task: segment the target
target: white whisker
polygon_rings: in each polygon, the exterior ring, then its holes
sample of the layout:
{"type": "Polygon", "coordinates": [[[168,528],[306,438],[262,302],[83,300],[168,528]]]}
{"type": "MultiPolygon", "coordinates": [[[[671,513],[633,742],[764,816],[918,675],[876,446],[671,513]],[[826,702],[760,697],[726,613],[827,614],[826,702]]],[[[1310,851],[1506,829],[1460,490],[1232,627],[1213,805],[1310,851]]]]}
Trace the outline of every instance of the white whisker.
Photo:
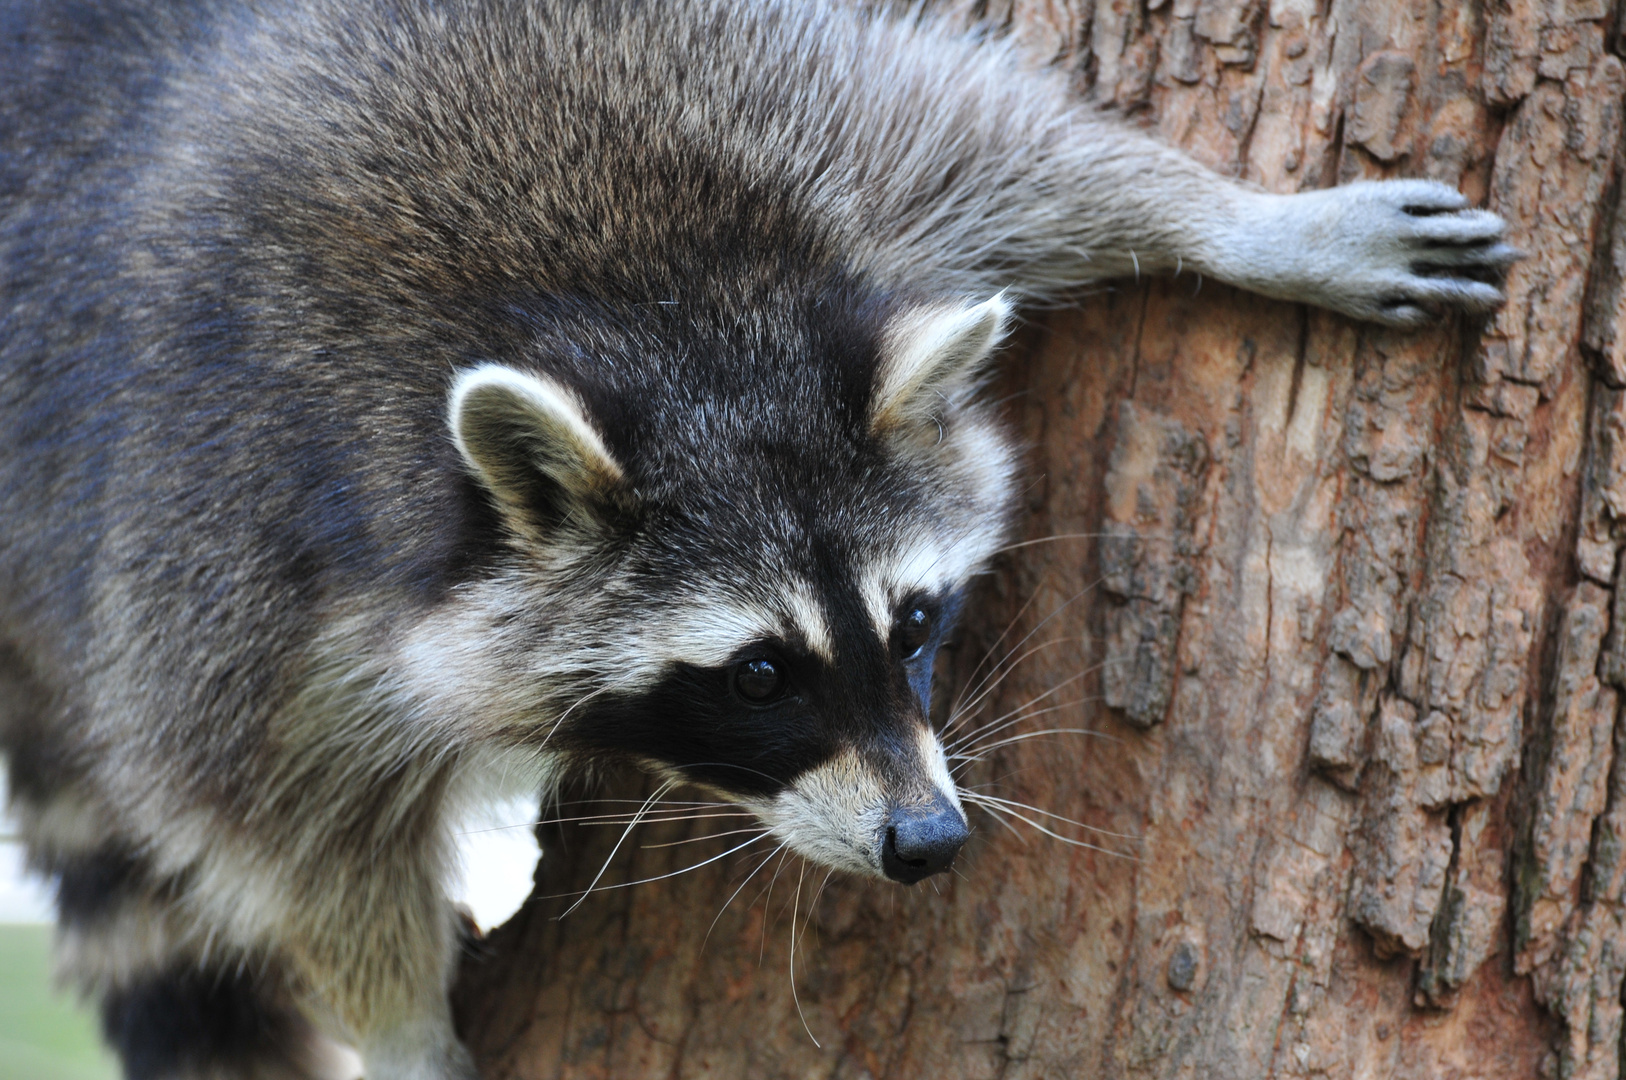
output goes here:
{"type": "Polygon", "coordinates": [[[739,894],[766,864],[787,847],[789,841],[784,841],[777,847],[769,851],[756,866],[750,872],[724,903],[708,928],[702,944],[702,950],[723,914],[739,894]]]}
{"type": "MultiPolygon", "coordinates": [[[[1006,722],[991,722],[985,730],[980,729],[976,734],[981,740],[992,737],[1021,721],[1034,719],[1092,703],[1100,698],[1092,696],[1053,705],[1046,708],[1006,715],[1006,722]]],[[[953,759],[975,759],[993,749],[1006,744],[1007,740],[1021,741],[1026,735],[1007,736],[992,743],[982,742],[966,745],[962,742],[945,749],[947,756],[953,759]]],[[[1067,729],[1055,728],[1047,731],[1068,731],[1085,729],[1067,729]]]]}
{"type": "MultiPolygon", "coordinates": [[[[976,751],[979,755],[1004,746],[1036,737],[1059,735],[1083,735],[1121,744],[1122,739],[1109,733],[1095,729],[1069,728],[1052,728],[1018,734],[1001,739],[993,743],[976,747],[976,751]]],[[[1032,715],[1036,716],[1100,700],[1100,697],[1091,697],[1048,708],[1032,715]]],[[[964,753],[950,756],[970,760],[977,760],[969,751],[964,753]]]]}
{"type": "Polygon", "coordinates": [[[785,845],[781,845],[785,850],[766,888],[766,898],[764,902],[764,908],[762,932],[759,942],[759,967],[763,964],[765,953],[766,934],[771,915],[771,899],[774,886],[785,865],[785,859],[793,852],[785,845]]]}
{"type": "MultiPolygon", "coordinates": [[[[615,803],[622,803],[637,806],[643,805],[645,800],[633,798],[586,798],[557,803],[561,806],[584,805],[595,805],[615,803]]],[[[739,805],[731,802],[715,800],[673,800],[663,799],[661,805],[673,807],[689,806],[696,807],[730,807],[739,805]]]]}
{"type": "Polygon", "coordinates": [[[641,850],[649,850],[667,848],[751,832],[766,832],[766,826],[761,827],[737,829],[714,833],[661,843],[640,845],[641,850]]]}
{"type": "MultiPolygon", "coordinates": [[[[967,718],[976,714],[979,708],[1000,685],[1025,662],[1039,653],[1056,645],[1084,640],[1077,637],[1057,637],[1035,646],[1022,654],[1013,662],[997,670],[997,677],[977,691],[973,697],[951,714],[950,720],[942,730],[947,733],[967,718]]],[[[994,676],[996,672],[990,671],[989,676],[994,676]]]]}
{"type": "Polygon", "coordinates": [[[807,863],[803,862],[799,877],[795,896],[797,908],[792,913],[791,924],[789,977],[794,1002],[805,1030],[816,1047],[823,1049],[822,1046],[813,1034],[800,1004],[795,978],[796,932],[796,921],[799,910],[800,893],[807,863]]]}
{"type": "Polygon", "coordinates": [[[1133,861],[1139,861],[1138,857],[1065,836],[1058,833],[1014,810],[988,801],[986,797],[962,792],[962,797],[997,815],[1007,815],[1018,820],[1044,834],[1069,845],[1096,851],[1108,855],[1133,861]]]}
{"type": "Polygon", "coordinates": [[[1065,540],[1082,539],[1122,538],[1136,540],[1157,540],[1174,543],[1179,538],[1174,534],[1143,534],[1138,532],[1132,535],[1119,532],[1096,531],[1056,534],[1014,543],[996,549],[995,554],[1000,554],[1036,545],[1065,540]]]}
{"type": "Polygon", "coordinates": [[[1094,826],[1018,801],[976,792],[974,799],[993,801],[1012,808],[1030,812],[1088,830],[1101,835],[1137,842],[1144,840],[1141,836],[1116,832],[1094,826]]]}
{"type": "Polygon", "coordinates": [[[973,739],[989,735],[1025,718],[1028,709],[1075,682],[1090,675],[1094,669],[1086,669],[1056,684],[1041,694],[1022,703],[1013,709],[959,735],[946,746],[947,750],[958,751],[973,739]]]}
{"type": "MultiPolygon", "coordinates": [[[[612,825],[629,823],[636,816],[623,813],[547,818],[507,825],[462,831],[457,835],[475,835],[484,833],[559,824],[603,824],[612,825]]],[[[648,823],[678,822],[729,817],[754,817],[749,811],[727,812],[700,814],[655,809],[638,820],[648,823]]]]}
{"type": "MultiPolygon", "coordinates": [[[[628,882],[621,882],[596,888],[590,886],[588,892],[625,888],[657,881],[669,879],[695,870],[720,860],[753,844],[769,834],[764,830],[743,843],[736,845],[721,853],[681,869],[628,882]]],[[[584,893],[582,898],[563,914],[567,914],[588,895],[584,893]]],[[[572,894],[557,894],[563,896],[572,894]]]]}
{"type": "MultiPolygon", "coordinates": [[[[995,664],[988,674],[983,677],[984,681],[1006,664],[1010,657],[1015,654],[1036,634],[1075,602],[1092,592],[1106,577],[1102,575],[1059,605],[1010,648],[995,664]]],[[[989,656],[1010,630],[1009,626],[989,649],[989,656]]],[[[1019,611],[1017,618],[1032,604],[1034,598],[1030,598],[1019,611]]],[[[961,698],[966,693],[978,693],[982,687],[980,683],[970,690],[962,693],[961,698]]],[[[951,714],[958,713],[962,707],[958,697],[951,714]]]]}
{"type": "MultiPolygon", "coordinates": [[[[1000,816],[995,815],[990,818],[1011,833],[1026,847],[1029,843],[1029,838],[1000,816]]],[[[960,796],[963,800],[980,805],[975,797],[967,790],[961,789],[960,796]]]]}
{"type": "MultiPolygon", "coordinates": [[[[1102,576],[1075,593],[1056,608],[1013,645],[975,686],[958,695],[950,712],[952,718],[974,708],[976,702],[987,696],[983,684],[1003,667],[1004,671],[995,683],[996,687],[1016,666],[1033,654],[1026,654],[1015,664],[1009,664],[1010,657],[1014,655],[1045,626],[1078,600],[1092,592],[1106,577],[1102,576]],[[961,702],[968,693],[976,695],[969,701],[961,702]]],[[[1009,631],[1008,626],[986,655],[991,655],[993,650],[1009,631]]],[[[1030,598],[1018,613],[1018,618],[1031,604],[1034,598],[1030,598]]],[[[951,728],[956,721],[951,719],[945,730],[951,728]]]]}
{"type": "Polygon", "coordinates": [[[1104,661],[1085,668],[1074,675],[1052,686],[1049,690],[1020,704],[1011,710],[962,733],[945,745],[945,750],[956,754],[975,748],[969,745],[974,739],[986,739],[1026,719],[1046,715],[1059,709],[1085,705],[1100,700],[1099,696],[1087,696],[1066,704],[1033,711],[1026,711],[1046,698],[1074,682],[1105,669],[1113,661],[1104,661]]]}
{"type": "Polygon", "coordinates": [[[1021,606],[1007,625],[989,646],[977,663],[965,677],[967,687],[957,694],[950,709],[951,717],[959,714],[961,710],[961,701],[967,693],[972,693],[981,683],[973,684],[972,680],[976,678],[983,665],[994,655],[995,651],[1016,626],[1021,618],[1037,599],[1038,595],[1036,590],[1021,606]]]}
{"type": "MultiPolygon", "coordinates": [[[[753,816],[748,810],[738,809],[700,812],[676,808],[666,810],[656,807],[640,819],[650,823],[674,821],[707,820],[721,818],[753,816]]],[[[596,824],[603,823],[612,824],[623,823],[635,816],[622,812],[606,814],[545,819],[539,824],[596,824]]]]}
{"type": "Polygon", "coordinates": [[[820,898],[834,872],[834,868],[829,868],[826,873],[810,905],[809,914],[803,925],[803,937],[806,937],[810,923],[820,898]]]}
{"type": "MultiPolygon", "coordinates": [[[[1116,741],[1115,737],[1091,729],[1069,728],[1052,728],[1010,736],[966,752],[945,755],[953,763],[950,770],[951,774],[956,776],[963,770],[973,764],[987,760],[989,754],[1002,748],[1034,738],[1067,735],[1096,736],[1105,739],[1116,741]]],[[[1065,706],[1058,706],[1041,712],[1057,711],[1065,706]]]]}
{"type": "Polygon", "coordinates": [[[558,731],[573,712],[585,703],[610,690],[629,681],[629,677],[624,677],[605,684],[576,700],[560,714],[538,745],[538,750],[545,748],[554,733],[558,731]]]}
{"type": "Polygon", "coordinates": [[[643,814],[663,795],[676,785],[676,781],[669,780],[662,783],[646,800],[638,815],[628,823],[598,872],[588,887],[574,903],[555,919],[561,919],[568,915],[592,893],[606,871],[610,863],[632,830],[642,819],[643,814]]]}

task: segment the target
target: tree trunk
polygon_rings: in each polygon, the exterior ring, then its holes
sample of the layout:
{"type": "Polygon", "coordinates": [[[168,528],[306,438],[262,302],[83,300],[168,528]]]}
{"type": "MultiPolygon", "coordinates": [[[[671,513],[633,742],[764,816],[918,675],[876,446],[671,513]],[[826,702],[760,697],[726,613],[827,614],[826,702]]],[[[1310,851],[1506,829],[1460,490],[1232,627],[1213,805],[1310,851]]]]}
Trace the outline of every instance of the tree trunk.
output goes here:
{"type": "MultiPolygon", "coordinates": [[[[466,1036],[491,1077],[645,1077],[1589,1077],[1619,1077],[1626,940],[1626,734],[1617,700],[1626,684],[1626,587],[1615,588],[1626,515],[1626,218],[1619,195],[1623,80],[1619,15],[1601,0],[1012,0],[982,4],[1041,58],[1076,69],[1081,91],[1147,122],[1201,160],[1280,192],[1368,177],[1434,176],[1503,214],[1527,259],[1512,270],[1507,307],[1482,329],[1452,319],[1417,335],[1386,331],[1184,277],[1116,286],[1035,320],[1008,366],[1009,415],[1033,448],[1024,538],[988,582],[938,693],[976,684],[976,659],[1024,640],[971,727],[1033,702],[1005,736],[1059,726],[1099,734],[1038,737],[989,749],[964,778],[1080,847],[980,810],[957,874],[906,890],[769,860],[728,902],[768,847],[764,843],[672,879],[600,892],[556,919],[599,869],[621,829],[568,826],[549,832],[536,898],[467,964],[457,998],[466,1036]]],[[[635,830],[600,885],[687,867],[744,837],[645,848],[738,826],[721,818],[635,830]]]]}

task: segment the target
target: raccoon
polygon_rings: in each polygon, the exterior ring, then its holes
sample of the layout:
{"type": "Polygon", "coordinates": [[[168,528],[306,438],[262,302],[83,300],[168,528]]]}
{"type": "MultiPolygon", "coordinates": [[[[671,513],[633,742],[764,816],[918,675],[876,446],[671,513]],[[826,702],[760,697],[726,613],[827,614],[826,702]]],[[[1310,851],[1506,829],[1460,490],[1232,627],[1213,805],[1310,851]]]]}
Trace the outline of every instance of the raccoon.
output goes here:
{"type": "Polygon", "coordinates": [[[966,818],[927,714],[934,655],[1011,521],[1018,452],[979,389],[1020,305],[1054,302],[1093,280],[1182,270],[1393,326],[1494,308],[1511,251],[1500,220],[1439,183],[1395,180],[1278,197],[1219,176],[1085,105],[1062,72],[1025,62],[1011,43],[914,9],[811,0],[6,0],[0,15],[0,722],[13,802],[36,866],[58,879],[61,969],[96,1002],[130,1078],[323,1076],[332,1044],[354,1044],[373,1080],[473,1078],[445,1002],[458,925],[444,893],[451,818],[472,800],[622,761],[740,803],[800,855],[839,870],[908,884],[948,868],[967,836],[966,818]]]}

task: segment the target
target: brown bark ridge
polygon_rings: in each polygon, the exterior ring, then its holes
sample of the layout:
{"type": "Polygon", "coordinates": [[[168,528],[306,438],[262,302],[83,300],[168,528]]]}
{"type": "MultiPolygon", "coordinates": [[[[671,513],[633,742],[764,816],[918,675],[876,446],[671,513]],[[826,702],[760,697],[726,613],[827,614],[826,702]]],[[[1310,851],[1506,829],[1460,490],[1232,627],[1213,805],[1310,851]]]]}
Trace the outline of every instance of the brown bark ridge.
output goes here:
{"type": "MultiPolygon", "coordinates": [[[[1092,849],[1048,838],[1012,816],[980,810],[958,874],[910,889],[832,878],[753,848],[676,877],[597,893],[561,920],[565,895],[590,883],[620,830],[566,826],[549,835],[536,898],[467,964],[457,999],[464,1032],[492,1078],[793,1077],[1556,1077],[1604,1080],[1620,1076],[1626,936],[1626,586],[1626,205],[1621,198],[1622,13],[1603,0],[1008,0],[974,5],[973,16],[1007,24],[1039,59],[1076,69],[1081,92],[1140,119],[1200,159],[1278,192],[1368,177],[1429,176],[1455,185],[1505,216],[1526,259],[1512,270],[1507,307],[1483,328],[1453,321],[1407,336],[1183,278],[1118,285],[1033,322],[1006,380],[1012,418],[1032,446],[1026,537],[990,579],[961,650],[948,658],[948,689],[976,684],[975,659],[1032,633],[972,724],[1027,707],[1006,735],[1059,727],[1093,730],[991,747],[965,773],[977,791],[1040,808],[1015,811],[1092,849]]],[[[733,838],[652,847],[728,828],[729,818],[640,828],[599,884],[664,874],[724,851],[733,838]]]]}

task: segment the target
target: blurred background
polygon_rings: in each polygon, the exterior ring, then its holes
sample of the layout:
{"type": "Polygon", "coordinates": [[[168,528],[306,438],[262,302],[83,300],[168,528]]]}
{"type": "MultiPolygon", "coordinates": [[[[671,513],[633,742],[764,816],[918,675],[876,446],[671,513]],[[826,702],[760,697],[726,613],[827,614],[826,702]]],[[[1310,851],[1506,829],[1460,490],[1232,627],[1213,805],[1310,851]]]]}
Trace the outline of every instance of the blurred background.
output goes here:
{"type": "MultiPolygon", "coordinates": [[[[26,871],[24,850],[12,819],[0,813],[0,1080],[115,1080],[120,1074],[114,1059],[101,1046],[95,1019],[70,995],[53,990],[49,951],[52,932],[51,889],[44,880],[26,871]]],[[[0,807],[5,806],[3,774],[0,774],[0,807]]]]}

